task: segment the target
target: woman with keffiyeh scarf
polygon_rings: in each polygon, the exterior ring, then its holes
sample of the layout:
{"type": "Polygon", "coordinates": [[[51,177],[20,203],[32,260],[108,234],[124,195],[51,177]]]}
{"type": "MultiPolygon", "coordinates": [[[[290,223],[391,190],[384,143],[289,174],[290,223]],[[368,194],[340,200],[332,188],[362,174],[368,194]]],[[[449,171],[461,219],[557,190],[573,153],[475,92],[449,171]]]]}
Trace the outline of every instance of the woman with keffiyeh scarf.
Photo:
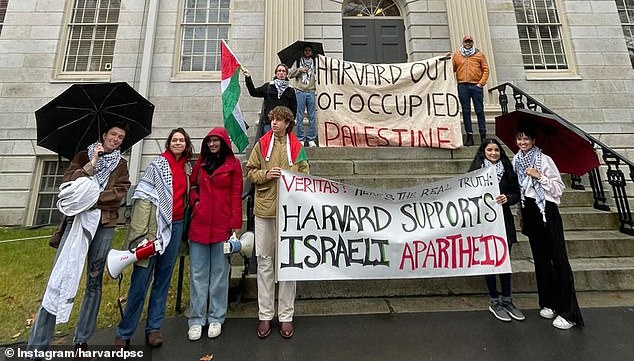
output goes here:
{"type": "Polygon", "coordinates": [[[297,110],[297,103],[295,90],[290,84],[288,77],[289,69],[285,64],[281,63],[275,67],[275,74],[273,80],[264,84],[256,89],[250,74],[245,68],[241,69],[245,77],[245,82],[250,95],[254,97],[264,98],[260,116],[260,120],[256,137],[259,137],[270,130],[270,123],[268,116],[271,110],[278,106],[283,106],[289,108],[295,115],[297,110]]]}
{"type": "MultiPolygon", "coordinates": [[[[133,196],[134,202],[132,216],[126,238],[128,243],[139,237],[163,242],[163,253],[135,263],[127,296],[127,305],[121,321],[117,328],[114,346],[126,349],[139,323],[148,289],[151,283],[151,290],[148,306],[145,330],[146,342],[154,348],[163,344],[163,335],[161,328],[164,317],[166,301],[174,266],[179,250],[183,227],[188,187],[188,176],[191,171],[189,163],[193,153],[193,147],[188,133],[181,127],[172,130],[166,140],[164,152],[157,156],[146,169],[142,178],[136,188],[133,196]]],[[[133,243],[129,248],[136,247],[133,243]]]]}
{"type": "Polygon", "coordinates": [[[580,309],[577,301],[572,270],[568,260],[562,222],[558,207],[565,187],[558,170],[552,159],[535,146],[536,130],[524,124],[516,130],[516,140],[519,150],[513,158],[513,166],[520,182],[522,205],[523,233],[528,236],[534,260],[540,310],[540,316],[547,319],[554,319],[553,326],[559,329],[569,329],[574,326],[582,327],[584,324],[580,309]]]}
{"type": "MultiPolygon", "coordinates": [[[[510,255],[512,244],[517,242],[517,238],[513,216],[510,206],[519,202],[520,198],[520,190],[517,177],[513,169],[511,162],[507,156],[501,144],[496,139],[488,138],[483,141],[478,150],[469,169],[471,171],[490,166],[495,167],[500,190],[500,194],[496,198],[496,202],[502,205],[508,245],[510,255]]],[[[499,320],[508,322],[514,319],[521,321],[526,317],[518,310],[512,301],[511,292],[511,273],[499,275],[502,291],[502,298],[499,299],[495,275],[487,275],[485,278],[490,297],[489,310],[499,320]]]]}

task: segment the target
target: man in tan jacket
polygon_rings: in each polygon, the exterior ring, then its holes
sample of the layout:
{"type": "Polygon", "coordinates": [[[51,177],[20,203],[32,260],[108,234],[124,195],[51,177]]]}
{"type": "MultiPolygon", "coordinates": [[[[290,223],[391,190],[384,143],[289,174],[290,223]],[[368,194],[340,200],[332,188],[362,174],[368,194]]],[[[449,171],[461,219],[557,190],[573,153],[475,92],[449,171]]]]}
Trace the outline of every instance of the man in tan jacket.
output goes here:
{"type": "MultiPolygon", "coordinates": [[[[282,169],[309,174],[309,168],[308,159],[301,143],[292,131],[295,124],[295,114],[289,109],[282,106],[277,106],[268,115],[272,129],[261,137],[250,155],[246,166],[247,177],[255,186],[255,236],[257,263],[258,315],[259,320],[257,330],[258,338],[266,338],[270,333],[275,310],[275,253],[277,238],[276,212],[277,208],[277,187],[282,169]]],[[[279,330],[282,337],[287,338],[292,337],[294,332],[293,325],[294,305],[296,290],[296,281],[279,281],[278,312],[279,330]]]]}
{"type": "Polygon", "coordinates": [[[489,74],[489,67],[485,55],[478,49],[474,47],[473,38],[468,35],[463,38],[462,47],[452,55],[453,70],[456,74],[458,86],[458,95],[461,105],[463,116],[463,120],[467,137],[465,145],[470,146],[474,145],[473,138],[473,132],[471,120],[471,101],[472,99],[478,121],[478,125],[481,141],[482,143],[486,137],[486,123],[483,102],[483,88],[486,84],[489,74]]]}

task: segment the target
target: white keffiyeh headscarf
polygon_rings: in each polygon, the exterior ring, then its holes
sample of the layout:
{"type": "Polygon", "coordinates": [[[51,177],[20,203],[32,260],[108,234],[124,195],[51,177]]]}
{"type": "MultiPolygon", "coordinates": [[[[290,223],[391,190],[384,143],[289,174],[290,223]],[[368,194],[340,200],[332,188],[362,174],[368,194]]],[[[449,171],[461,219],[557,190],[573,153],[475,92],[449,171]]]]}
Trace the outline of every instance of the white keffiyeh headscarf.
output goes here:
{"type": "Polygon", "coordinates": [[[522,199],[523,200],[526,189],[531,185],[534,189],[536,194],[536,203],[543,217],[543,221],[546,222],[545,211],[545,195],[541,183],[532,177],[526,174],[526,169],[530,167],[535,167],[542,174],[542,152],[540,148],[533,146],[529,151],[524,154],[520,151],[516,153],[513,159],[514,170],[518,176],[518,179],[520,184],[522,199]]]}
{"type": "Polygon", "coordinates": [[[161,239],[163,243],[163,251],[167,248],[171,238],[172,226],[173,197],[173,186],[172,175],[168,160],[162,156],[157,156],[147,168],[142,179],[139,182],[134,192],[133,199],[141,199],[149,201],[157,207],[157,238],[161,239]]]}
{"type": "Polygon", "coordinates": [[[473,47],[472,47],[468,49],[464,47],[461,47],[460,50],[461,54],[466,57],[469,57],[473,55],[477,52],[477,48],[473,47]]]}
{"type": "Polygon", "coordinates": [[[287,80],[279,79],[275,78],[271,83],[276,87],[277,91],[278,99],[281,98],[281,97],[284,92],[289,86],[289,81],[287,80]]]}
{"type": "Polygon", "coordinates": [[[302,83],[304,84],[308,84],[313,74],[313,71],[314,63],[312,58],[306,58],[302,57],[300,60],[300,67],[304,67],[308,70],[304,73],[302,73],[302,83]]]}
{"type": "MultiPolygon", "coordinates": [[[[98,158],[95,168],[95,173],[93,176],[99,185],[101,192],[105,189],[110,175],[114,170],[117,166],[121,158],[121,154],[119,148],[109,153],[105,153],[98,158]]],[[[90,162],[94,154],[94,150],[98,143],[98,141],[88,146],[88,156],[90,162]]]]}
{"type": "Polygon", "coordinates": [[[483,168],[486,167],[494,166],[496,167],[496,171],[498,183],[500,182],[503,177],[505,169],[503,164],[500,160],[495,164],[488,160],[489,159],[484,159],[483,164],[483,168]]]}

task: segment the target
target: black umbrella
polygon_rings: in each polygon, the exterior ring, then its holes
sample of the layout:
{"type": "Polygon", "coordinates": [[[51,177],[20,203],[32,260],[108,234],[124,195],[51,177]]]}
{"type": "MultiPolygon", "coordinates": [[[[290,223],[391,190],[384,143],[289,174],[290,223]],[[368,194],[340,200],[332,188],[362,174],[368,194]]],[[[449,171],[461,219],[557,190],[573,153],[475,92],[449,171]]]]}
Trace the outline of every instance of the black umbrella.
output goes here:
{"type": "Polygon", "coordinates": [[[297,60],[303,56],[303,49],[307,46],[311,47],[315,56],[319,54],[324,55],[323,45],[318,42],[312,42],[299,40],[286,47],[277,53],[278,57],[282,63],[286,64],[288,67],[292,67],[293,63],[297,60]]]}
{"type": "Polygon", "coordinates": [[[37,145],[44,147],[68,159],[72,159],[74,154],[100,139],[102,134],[111,123],[122,122],[128,125],[129,129],[121,146],[121,151],[125,151],[137,142],[151,133],[151,129],[154,105],[142,96],[126,82],[116,83],[82,84],[75,84],[35,112],[37,127],[37,145]]]}

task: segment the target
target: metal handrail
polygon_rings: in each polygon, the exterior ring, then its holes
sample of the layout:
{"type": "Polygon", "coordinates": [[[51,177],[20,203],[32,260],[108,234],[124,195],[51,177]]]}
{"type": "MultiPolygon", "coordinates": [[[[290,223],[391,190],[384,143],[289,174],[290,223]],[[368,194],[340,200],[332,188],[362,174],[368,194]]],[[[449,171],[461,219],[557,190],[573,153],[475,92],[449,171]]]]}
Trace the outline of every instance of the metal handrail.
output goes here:
{"type": "MultiPolygon", "coordinates": [[[[634,184],[634,163],[615,151],[607,145],[565,119],[513,84],[507,82],[489,89],[489,93],[498,90],[502,114],[508,114],[508,101],[507,88],[512,89],[512,96],[515,101],[515,110],[524,109],[550,114],[557,115],[565,126],[574,131],[583,133],[593,146],[601,149],[603,160],[608,168],[606,173],[608,181],[612,188],[614,200],[617,208],[620,225],[619,230],[623,233],[634,236],[634,223],[626,191],[626,178],[620,166],[629,166],[630,181],[634,184]]],[[[589,182],[593,192],[594,203],[593,207],[600,210],[609,211],[610,209],[606,202],[607,200],[600,174],[598,167],[588,172],[589,182]]],[[[572,175],[572,189],[584,189],[580,176],[572,175]]]]}

